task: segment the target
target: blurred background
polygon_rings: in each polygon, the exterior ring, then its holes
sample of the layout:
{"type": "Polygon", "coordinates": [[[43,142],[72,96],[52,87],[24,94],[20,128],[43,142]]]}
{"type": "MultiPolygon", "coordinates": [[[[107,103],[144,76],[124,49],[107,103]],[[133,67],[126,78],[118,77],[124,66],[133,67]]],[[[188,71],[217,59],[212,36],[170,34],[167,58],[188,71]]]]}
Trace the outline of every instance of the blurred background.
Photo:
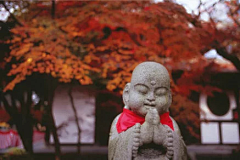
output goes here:
{"type": "Polygon", "coordinates": [[[210,159],[217,160],[240,159],[240,127],[239,107],[240,75],[240,0],[169,0],[101,1],[73,1],[51,0],[40,1],[34,0],[23,1],[1,0],[0,6],[0,159],[99,159],[106,160],[109,131],[113,119],[122,112],[123,106],[121,94],[126,83],[130,81],[132,70],[140,63],[146,61],[154,61],[162,64],[168,69],[171,79],[171,86],[173,97],[173,102],[170,109],[170,115],[177,121],[188,150],[188,156],[190,160],[210,159]]]}

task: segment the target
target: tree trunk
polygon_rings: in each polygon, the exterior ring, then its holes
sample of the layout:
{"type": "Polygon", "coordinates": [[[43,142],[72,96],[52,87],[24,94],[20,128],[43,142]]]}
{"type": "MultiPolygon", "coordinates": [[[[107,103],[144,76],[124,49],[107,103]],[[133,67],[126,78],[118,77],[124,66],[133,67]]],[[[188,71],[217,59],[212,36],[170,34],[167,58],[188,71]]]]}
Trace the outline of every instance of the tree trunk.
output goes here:
{"type": "Polygon", "coordinates": [[[31,102],[31,91],[30,89],[27,93],[27,101],[25,104],[24,99],[24,94],[21,94],[21,97],[18,97],[21,105],[21,113],[18,109],[16,105],[16,97],[15,93],[11,92],[13,93],[9,94],[11,98],[11,107],[8,102],[4,95],[2,95],[2,101],[6,110],[13,120],[14,124],[15,124],[19,135],[22,141],[24,147],[27,152],[31,155],[33,154],[33,143],[32,145],[33,129],[32,118],[30,112],[31,102]]]}
{"type": "MultiPolygon", "coordinates": [[[[26,118],[14,118],[14,122],[16,125],[17,130],[22,140],[22,142],[26,151],[31,155],[33,154],[33,139],[32,141],[33,133],[33,128],[32,121],[31,117],[29,117],[25,119],[29,119],[26,121],[23,120],[26,118]]],[[[21,115],[18,115],[18,117],[21,117],[21,115]]],[[[16,114],[15,117],[17,117],[16,114]]]]}
{"type": "Polygon", "coordinates": [[[80,143],[81,139],[81,131],[78,119],[77,111],[75,106],[74,103],[72,93],[72,86],[71,86],[68,91],[68,93],[70,100],[71,104],[74,114],[74,116],[78,132],[78,136],[77,147],[78,154],[82,153],[81,152],[80,147],[81,141],[80,143]]]}
{"type": "Polygon", "coordinates": [[[61,152],[59,139],[57,134],[57,130],[55,124],[55,122],[52,111],[52,105],[49,114],[50,118],[49,116],[50,120],[49,118],[50,122],[50,127],[49,125],[50,129],[50,132],[52,132],[54,140],[55,152],[56,158],[55,156],[56,160],[60,160],[61,158],[60,159],[61,155],[61,152]]]}
{"type": "Polygon", "coordinates": [[[60,160],[61,158],[61,151],[60,144],[58,136],[56,127],[55,122],[53,115],[52,109],[53,105],[53,102],[54,94],[56,87],[56,83],[55,85],[54,80],[49,77],[45,78],[47,79],[48,85],[47,84],[48,98],[47,96],[48,106],[49,108],[47,109],[47,113],[49,116],[49,125],[50,133],[52,133],[53,134],[55,150],[56,160],[60,160]]]}
{"type": "Polygon", "coordinates": [[[52,0],[52,3],[51,14],[53,20],[55,17],[55,0],[52,0]]]}

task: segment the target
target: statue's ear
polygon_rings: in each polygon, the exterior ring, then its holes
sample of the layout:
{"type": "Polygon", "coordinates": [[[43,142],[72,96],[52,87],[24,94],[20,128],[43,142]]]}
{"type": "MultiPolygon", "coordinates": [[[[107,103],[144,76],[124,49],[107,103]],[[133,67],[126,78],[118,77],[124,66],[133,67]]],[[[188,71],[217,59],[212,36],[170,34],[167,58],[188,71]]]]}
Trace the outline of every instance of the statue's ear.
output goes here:
{"type": "Polygon", "coordinates": [[[169,95],[168,100],[168,111],[170,106],[171,106],[172,102],[172,95],[170,90],[168,97],[169,95]]]}
{"type": "Polygon", "coordinates": [[[123,101],[125,106],[128,106],[129,96],[130,87],[130,83],[127,83],[125,86],[125,87],[123,91],[123,101]]]}

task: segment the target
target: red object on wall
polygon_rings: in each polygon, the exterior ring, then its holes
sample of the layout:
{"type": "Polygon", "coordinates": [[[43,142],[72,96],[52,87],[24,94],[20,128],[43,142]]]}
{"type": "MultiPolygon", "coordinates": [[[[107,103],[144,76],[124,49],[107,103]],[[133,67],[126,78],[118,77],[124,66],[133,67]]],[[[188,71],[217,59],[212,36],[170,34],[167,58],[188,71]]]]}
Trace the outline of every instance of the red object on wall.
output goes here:
{"type": "Polygon", "coordinates": [[[11,147],[23,146],[22,145],[22,143],[20,137],[17,132],[13,130],[8,130],[10,131],[0,131],[0,149],[5,149],[11,147]]]}
{"type": "MultiPolygon", "coordinates": [[[[0,131],[0,149],[4,149],[12,147],[16,147],[23,148],[23,145],[21,139],[19,135],[16,131],[12,130],[7,130],[9,131],[0,131]]],[[[42,132],[35,130],[33,134],[33,143],[38,142],[42,140],[44,140],[44,132],[42,132]]]]}

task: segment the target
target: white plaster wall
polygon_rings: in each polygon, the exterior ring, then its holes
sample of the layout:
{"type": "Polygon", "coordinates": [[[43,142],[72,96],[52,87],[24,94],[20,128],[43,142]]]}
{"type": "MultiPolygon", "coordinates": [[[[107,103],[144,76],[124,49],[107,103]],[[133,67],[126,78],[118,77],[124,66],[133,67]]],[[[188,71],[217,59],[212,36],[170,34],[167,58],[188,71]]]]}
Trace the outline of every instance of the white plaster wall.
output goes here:
{"type": "MultiPolygon", "coordinates": [[[[239,124],[235,122],[221,122],[223,123],[215,122],[201,122],[201,140],[202,144],[219,144],[220,142],[220,131],[222,136],[221,138],[223,144],[239,144],[240,140],[239,135],[239,124]],[[222,126],[220,128],[219,124],[220,125],[222,126]]],[[[233,119],[233,111],[237,106],[235,96],[234,98],[234,93],[230,91],[229,91],[227,92],[226,92],[228,96],[230,104],[229,110],[226,114],[222,116],[218,116],[212,113],[209,108],[207,104],[207,95],[202,93],[199,100],[199,105],[201,110],[200,115],[200,119],[202,120],[206,120],[227,121],[232,121],[233,119]]]]}
{"type": "MultiPolygon", "coordinates": [[[[72,144],[77,143],[78,139],[78,134],[76,122],[74,117],[74,113],[71,104],[70,99],[68,95],[68,91],[70,87],[69,85],[61,85],[56,89],[55,94],[53,105],[53,113],[55,120],[56,126],[61,128],[58,128],[58,132],[60,143],[64,144],[72,144]]],[[[95,97],[93,93],[85,87],[80,86],[76,86],[72,88],[72,94],[74,101],[75,106],[77,110],[78,118],[78,122],[80,126],[81,130],[81,143],[94,143],[95,135],[95,97]]],[[[51,136],[50,142],[53,143],[53,139],[51,136]]]]}
{"type": "Polygon", "coordinates": [[[203,93],[200,96],[199,102],[200,110],[201,110],[200,113],[200,119],[203,120],[205,119],[210,120],[231,120],[233,119],[233,115],[232,113],[233,109],[235,109],[237,105],[236,106],[236,101],[234,95],[234,93],[230,91],[229,91],[227,92],[226,92],[228,96],[230,104],[230,108],[228,112],[224,115],[222,116],[218,116],[212,113],[208,107],[207,102],[207,95],[203,93]]]}

